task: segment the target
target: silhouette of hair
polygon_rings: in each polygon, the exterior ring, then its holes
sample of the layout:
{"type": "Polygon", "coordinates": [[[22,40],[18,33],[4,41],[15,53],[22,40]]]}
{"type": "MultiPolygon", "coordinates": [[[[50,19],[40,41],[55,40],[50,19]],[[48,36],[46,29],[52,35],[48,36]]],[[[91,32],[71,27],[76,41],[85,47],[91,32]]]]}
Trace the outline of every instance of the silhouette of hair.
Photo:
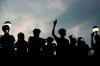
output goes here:
{"type": "Polygon", "coordinates": [[[51,37],[48,37],[47,39],[47,43],[51,43],[55,40],[51,37]]]}
{"type": "Polygon", "coordinates": [[[77,41],[78,45],[79,45],[85,40],[81,37],[79,37],[77,41]]]}
{"type": "Polygon", "coordinates": [[[36,28],[36,29],[33,30],[33,33],[40,33],[41,31],[41,30],[36,28]]]}
{"type": "Polygon", "coordinates": [[[78,41],[81,42],[83,38],[81,36],[80,38],[79,36],[78,41]]]}
{"type": "Polygon", "coordinates": [[[4,24],[8,23],[11,24],[11,22],[10,21],[6,21],[4,24]]]}
{"type": "Polygon", "coordinates": [[[20,32],[17,36],[18,36],[18,39],[24,39],[24,33],[20,32]]]}
{"type": "Polygon", "coordinates": [[[65,36],[66,34],[66,30],[64,28],[60,28],[62,29],[58,29],[60,30],[58,31],[61,36],[65,36]]]}
{"type": "Polygon", "coordinates": [[[4,25],[2,28],[3,31],[8,30],[10,30],[10,27],[8,25],[4,25]]]}

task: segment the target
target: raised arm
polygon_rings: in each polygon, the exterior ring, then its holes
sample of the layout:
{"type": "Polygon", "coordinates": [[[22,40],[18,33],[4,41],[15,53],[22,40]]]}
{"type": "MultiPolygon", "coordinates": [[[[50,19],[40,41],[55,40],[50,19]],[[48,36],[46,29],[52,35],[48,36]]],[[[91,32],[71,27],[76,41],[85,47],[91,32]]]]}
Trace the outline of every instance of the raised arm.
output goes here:
{"type": "Polygon", "coordinates": [[[94,46],[94,42],[93,37],[94,39],[94,33],[91,33],[91,48],[95,47],[94,46]]]}
{"type": "Polygon", "coordinates": [[[56,42],[59,42],[59,38],[55,35],[55,29],[57,22],[57,18],[54,22],[53,31],[52,29],[52,34],[56,42]]]}
{"type": "Polygon", "coordinates": [[[57,18],[54,22],[53,30],[52,31],[52,35],[55,36],[56,36],[55,33],[55,29],[57,22],[57,18]]]}

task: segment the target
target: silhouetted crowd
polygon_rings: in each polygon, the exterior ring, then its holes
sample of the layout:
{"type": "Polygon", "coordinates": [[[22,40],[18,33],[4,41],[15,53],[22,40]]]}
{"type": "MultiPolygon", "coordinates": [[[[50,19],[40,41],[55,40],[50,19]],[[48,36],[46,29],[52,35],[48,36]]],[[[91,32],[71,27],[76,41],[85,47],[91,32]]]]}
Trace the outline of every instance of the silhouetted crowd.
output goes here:
{"type": "MultiPolygon", "coordinates": [[[[20,34],[19,32],[17,36],[18,38],[16,42],[15,43],[15,39],[14,36],[9,34],[10,28],[10,26],[6,24],[4,26],[3,24],[2,30],[4,33],[4,35],[1,35],[0,38],[0,55],[3,56],[100,56],[100,36],[96,33],[98,32],[95,32],[91,33],[91,47],[87,46],[89,45],[85,43],[87,42],[85,42],[83,37],[79,37],[77,40],[74,36],[73,38],[73,35],[69,35],[69,39],[67,39],[65,38],[66,34],[66,30],[63,28],[59,29],[58,34],[59,32],[60,37],[57,37],[55,33],[55,28],[57,23],[57,19],[56,21],[55,19],[53,27],[52,34],[53,37],[48,37],[45,39],[40,37],[41,30],[36,28],[36,29],[33,30],[33,36],[30,36],[27,43],[27,41],[25,41],[25,37],[24,33],[20,32],[20,34]],[[53,43],[55,39],[56,43],[53,43]],[[92,52],[90,51],[93,50],[92,52]]],[[[7,22],[4,23],[11,23],[7,21],[7,22]]]]}

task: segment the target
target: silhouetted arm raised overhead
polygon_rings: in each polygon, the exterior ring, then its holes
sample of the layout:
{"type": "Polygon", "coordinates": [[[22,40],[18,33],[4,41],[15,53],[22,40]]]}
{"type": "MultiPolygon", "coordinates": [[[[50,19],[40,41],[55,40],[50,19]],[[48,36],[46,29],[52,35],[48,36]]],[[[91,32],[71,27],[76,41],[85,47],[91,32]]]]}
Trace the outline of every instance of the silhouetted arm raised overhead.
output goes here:
{"type": "Polygon", "coordinates": [[[55,29],[57,22],[57,18],[54,22],[53,31],[52,29],[52,34],[55,40],[58,41],[58,38],[55,34],[55,29]]]}
{"type": "Polygon", "coordinates": [[[92,49],[94,46],[94,42],[93,37],[94,39],[94,33],[91,33],[91,45],[92,49]]]}
{"type": "Polygon", "coordinates": [[[52,35],[55,36],[55,28],[57,23],[57,19],[56,21],[55,19],[54,24],[52,32],[52,35]]]}

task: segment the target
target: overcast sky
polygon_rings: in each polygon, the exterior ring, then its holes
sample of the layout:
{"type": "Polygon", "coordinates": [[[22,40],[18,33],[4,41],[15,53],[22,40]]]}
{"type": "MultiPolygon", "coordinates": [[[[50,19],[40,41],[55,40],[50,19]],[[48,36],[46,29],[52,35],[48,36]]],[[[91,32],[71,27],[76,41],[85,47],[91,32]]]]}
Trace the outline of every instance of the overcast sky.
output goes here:
{"type": "MultiPolygon", "coordinates": [[[[93,26],[97,25],[99,28],[100,24],[100,0],[0,0],[0,27],[1,29],[3,24],[5,21],[9,21],[13,24],[12,25],[10,33],[14,35],[16,37],[19,32],[24,32],[26,36],[26,41],[28,38],[28,37],[33,35],[32,32],[34,28],[38,28],[41,29],[41,37],[45,38],[49,36],[52,36],[51,33],[53,25],[53,21],[56,19],[58,19],[58,23],[56,29],[56,34],[59,36],[57,33],[59,28],[65,28],[67,31],[67,35],[66,37],[67,39],[69,34],[73,34],[75,38],[82,36],[84,38],[88,45],[90,45],[91,40],[90,38],[90,34],[93,26]]],[[[0,29],[0,34],[3,34],[2,30],[0,29]]]]}

